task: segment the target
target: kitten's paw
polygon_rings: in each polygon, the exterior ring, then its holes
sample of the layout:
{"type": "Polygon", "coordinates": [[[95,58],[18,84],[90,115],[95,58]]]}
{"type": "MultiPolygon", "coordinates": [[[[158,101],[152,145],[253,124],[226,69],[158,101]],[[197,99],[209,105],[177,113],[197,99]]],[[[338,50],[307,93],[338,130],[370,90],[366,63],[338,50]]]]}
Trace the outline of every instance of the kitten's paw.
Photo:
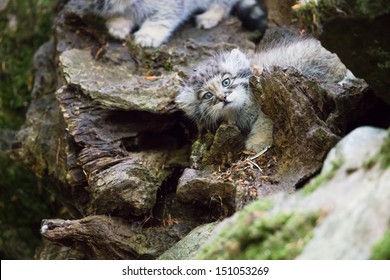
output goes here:
{"type": "Polygon", "coordinates": [[[350,70],[347,70],[347,73],[343,79],[339,82],[337,84],[345,88],[353,86],[356,82],[357,79],[350,70]]]}
{"type": "Polygon", "coordinates": [[[209,29],[214,27],[227,15],[227,11],[225,8],[221,7],[214,7],[209,10],[197,16],[196,19],[197,27],[201,29],[209,29]]]}
{"type": "Polygon", "coordinates": [[[162,29],[158,27],[154,27],[148,26],[150,27],[146,27],[142,28],[134,34],[134,38],[135,42],[143,47],[157,47],[161,45],[168,37],[165,30],[160,30],[162,29]]]}
{"type": "Polygon", "coordinates": [[[155,38],[151,35],[147,34],[143,34],[135,33],[134,35],[136,44],[138,44],[143,47],[157,47],[161,45],[163,41],[161,39],[155,38]]]}
{"type": "Polygon", "coordinates": [[[123,40],[129,35],[133,27],[133,23],[131,20],[124,18],[112,18],[108,20],[107,19],[106,25],[108,29],[109,33],[109,34],[118,39],[123,40]]]}
{"type": "Polygon", "coordinates": [[[268,147],[272,145],[273,141],[273,121],[266,116],[262,111],[259,111],[259,115],[257,119],[253,125],[245,143],[245,148],[250,151],[257,153],[268,147]]]}
{"type": "Polygon", "coordinates": [[[210,29],[214,27],[219,24],[219,19],[217,19],[211,15],[205,13],[196,17],[197,28],[202,29],[210,29]]]}

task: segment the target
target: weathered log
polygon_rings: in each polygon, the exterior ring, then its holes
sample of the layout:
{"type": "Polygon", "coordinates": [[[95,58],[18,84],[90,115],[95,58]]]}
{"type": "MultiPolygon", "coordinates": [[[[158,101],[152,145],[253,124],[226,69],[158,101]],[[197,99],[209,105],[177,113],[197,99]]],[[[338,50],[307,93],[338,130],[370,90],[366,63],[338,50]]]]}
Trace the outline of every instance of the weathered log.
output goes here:
{"type": "Polygon", "coordinates": [[[126,123],[116,116],[117,111],[112,112],[98,107],[91,111],[91,100],[83,95],[82,91],[78,87],[66,86],[57,91],[56,95],[68,130],[77,144],[82,147],[78,154],[77,162],[82,168],[87,178],[90,197],[89,205],[91,213],[103,214],[126,210],[135,215],[145,214],[151,211],[155,203],[157,191],[164,181],[179,168],[183,168],[186,164],[188,156],[185,151],[180,148],[175,137],[164,133],[175,124],[173,117],[169,116],[154,117],[147,113],[129,114],[122,112],[123,116],[129,117],[126,123]],[[145,152],[136,152],[144,149],[146,144],[138,139],[149,131],[154,130],[154,135],[160,138],[158,142],[154,143],[153,149],[145,152]],[[163,122],[159,127],[158,122],[163,122]],[[138,123],[143,120],[142,125],[138,123]],[[163,145],[169,142],[168,146],[163,145]]]}
{"type": "Polygon", "coordinates": [[[78,220],[63,220],[59,219],[43,220],[41,230],[41,234],[47,239],[53,242],[62,244],[73,248],[95,259],[153,259],[157,257],[180,239],[175,231],[162,228],[150,228],[138,230],[128,223],[119,218],[106,216],[91,216],[78,220]]]}
{"type": "Polygon", "coordinates": [[[372,99],[372,94],[369,90],[367,83],[361,79],[355,79],[351,85],[323,85],[304,76],[295,69],[291,68],[284,69],[279,67],[275,67],[271,69],[264,69],[261,74],[252,78],[253,91],[263,112],[273,120],[274,124],[273,130],[274,146],[273,152],[277,159],[275,169],[275,180],[281,189],[294,187],[298,187],[321,168],[323,160],[328,152],[344,134],[346,125],[365,111],[360,109],[363,103],[368,107],[372,99]]]}

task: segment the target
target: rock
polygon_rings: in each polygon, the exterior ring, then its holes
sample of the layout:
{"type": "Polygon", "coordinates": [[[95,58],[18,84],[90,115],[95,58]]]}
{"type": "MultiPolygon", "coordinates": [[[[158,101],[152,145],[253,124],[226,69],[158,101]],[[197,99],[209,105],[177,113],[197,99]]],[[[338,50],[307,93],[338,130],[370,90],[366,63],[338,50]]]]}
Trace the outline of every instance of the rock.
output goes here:
{"type": "Polygon", "coordinates": [[[236,187],[233,183],[225,182],[221,178],[216,178],[218,175],[191,169],[185,169],[182,176],[180,178],[178,183],[177,194],[178,200],[187,203],[195,203],[197,202],[211,209],[214,217],[216,219],[230,215],[234,213],[236,209],[236,187]]]}
{"type": "Polygon", "coordinates": [[[128,122],[122,122],[115,112],[111,113],[105,109],[89,110],[91,100],[85,97],[80,90],[68,86],[56,92],[67,128],[77,144],[82,146],[78,156],[77,163],[83,168],[83,172],[87,175],[88,187],[91,197],[90,203],[91,207],[89,211],[100,214],[126,210],[135,215],[145,214],[152,209],[156,201],[157,190],[161,187],[163,182],[169,178],[178,168],[183,168],[187,163],[188,156],[185,149],[180,149],[174,135],[163,134],[175,125],[174,118],[169,116],[159,117],[144,113],[127,114],[128,122]],[[159,141],[150,147],[144,139],[152,136],[159,136],[159,141]],[[143,120],[142,126],[137,124],[139,120],[143,120]],[[155,121],[162,122],[159,126],[155,121]],[[153,134],[149,134],[153,128],[153,134]]]}
{"type": "Polygon", "coordinates": [[[277,159],[271,188],[288,191],[298,186],[309,177],[316,173],[322,166],[322,162],[330,148],[336,144],[348,123],[352,122],[361,112],[357,107],[365,100],[369,100],[371,95],[367,90],[368,86],[363,80],[357,79],[352,85],[345,87],[337,85],[321,85],[317,82],[306,78],[296,70],[291,68],[283,69],[279,67],[274,67],[270,69],[265,69],[251,80],[253,91],[263,112],[273,121],[273,149],[274,155],[277,159]],[[357,105],[344,105],[348,103],[357,105]]]}
{"type": "Polygon", "coordinates": [[[233,162],[238,160],[241,151],[244,149],[245,137],[235,125],[231,124],[223,124],[219,126],[214,135],[210,133],[201,134],[199,138],[196,140],[192,146],[191,159],[191,166],[196,169],[217,170],[223,167],[230,166],[233,162]]]}
{"type": "Polygon", "coordinates": [[[40,178],[45,179],[45,184],[56,197],[64,203],[71,214],[77,216],[84,212],[86,207],[85,202],[88,198],[88,193],[84,188],[86,180],[85,175],[79,165],[76,164],[75,147],[69,135],[66,131],[54,93],[56,91],[59,81],[56,72],[54,59],[56,54],[56,50],[54,41],[50,41],[42,45],[35,54],[33,63],[35,70],[35,77],[31,94],[32,99],[26,115],[26,122],[17,134],[11,155],[13,159],[19,162],[31,170],[40,178]]]}
{"type": "MultiPolygon", "coordinates": [[[[57,177],[63,178],[64,175],[57,174],[64,173],[55,167],[59,164],[59,157],[55,163],[55,156],[48,158],[44,156],[48,154],[55,155],[58,138],[50,137],[49,131],[54,131],[62,129],[55,126],[58,124],[58,109],[55,105],[55,98],[53,93],[56,89],[56,82],[55,71],[52,59],[55,54],[54,42],[47,42],[39,48],[34,57],[35,77],[32,94],[33,100],[26,115],[26,123],[19,133],[18,137],[19,143],[23,143],[22,149],[14,149],[14,157],[20,158],[25,166],[30,166],[39,177],[44,175],[48,168],[50,174],[55,173],[57,177]]],[[[16,143],[14,148],[19,148],[20,144],[16,143]]]]}
{"type": "Polygon", "coordinates": [[[102,171],[91,179],[89,183],[89,188],[91,195],[91,202],[94,210],[97,214],[115,212],[119,210],[129,209],[130,213],[137,216],[149,213],[155,204],[158,189],[171,173],[168,169],[164,169],[167,154],[162,153],[150,154],[139,154],[133,153],[128,155],[129,159],[125,159],[119,163],[102,171]]]}
{"type": "Polygon", "coordinates": [[[171,246],[177,241],[177,237],[175,238],[174,232],[161,228],[160,229],[152,228],[141,230],[134,229],[130,224],[118,218],[105,216],[90,216],[79,220],[62,220],[58,219],[48,220],[43,220],[41,230],[41,234],[50,241],[63,244],[92,257],[96,259],[154,259],[171,246]]]}
{"type": "MultiPolygon", "coordinates": [[[[292,195],[278,194],[254,202],[221,223],[212,231],[210,240],[205,241],[198,251],[197,258],[208,259],[369,259],[373,248],[387,232],[389,228],[390,209],[386,206],[390,196],[389,180],[390,176],[389,168],[384,169],[380,163],[380,158],[389,152],[381,147],[390,141],[388,132],[382,129],[377,129],[369,127],[363,127],[355,130],[345,137],[329,154],[325,162],[325,166],[333,160],[336,153],[345,160],[337,169],[333,171],[333,175],[309,193],[304,192],[306,186],[303,190],[292,195]],[[367,167],[367,155],[374,155],[374,160],[371,166],[367,167]],[[357,154],[347,146],[353,141],[355,148],[360,150],[357,154]],[[359,169],[350,170],[351,164],[359,169]]],[[[323,174],[315,177],[314,182],[323,174]]]]}
{"type": "Polygon", "coordinates": [[[379,153],[379,149],[387,136],[387,133],[382,129],[367,126],[356,129],[349,134],[348,137],[343,138],[328,154],[322,168],[321,173],[322,174],[328,173],[333,167],[335,162],[341,163],[343,169],[347,172],[352,172],[362,167],[362,164],[366,158],[366,162],[375,157],[379,153]]]}
{"type": "Polygon", "coordinates": [[[245,259],[249,260],[258,259],[293,259],[300,251],[302,247],[310,238],[321,212],[305,213],[294,212],[280,213],[271,217],[265,216],[258,202],[252,204],[227,221],[222,223],[215,230],[217,235],[208,245],[202,246],[199,252],[196,256],[197,259],[245,259]]]}
{"type": "MultiPolygon", "coordinates": [[[[144,111],[155,113],[161,113],[165,110],[166,111],[179,89],[179,78],[175,72],[162,76],[156,77],[155,81],[148,80],[148,77],[141,77],[133,74],[136,68],[130,57],[126,58],[131,61],[126,63],[125,59],[122,63],[113,57],[120,55],[115,54],[116,50],[112,50],[106,49],[105,61],[96,61],[88,50],[84,50],[72,49],[61,54],[59,58],[64,76],[67,84],[78,85],[82,91],[93,100],[96,100],[102,107],[110,109],[144,111]]],[[[129,53],[125,53],[129,57],[129,53]]]]}
{"type": "Polygon", "coordinates": [[[189,234],[166,251],[157,259],[162,260],[191,260],[195,259],[196,255],[199,251],[200,245],[207,241],[210,236],[210,234],[217,224],[216,222],[213,223],[205,224],[198,227],[191,231],[189,234]]]}
{"type": "Polygon", "coordinates": [[[307,245],[299,257],[301,259],[368,259],[371,254],[373,245],[381,238],[389,227],[390,212],[385,204],[390,198],[390,190],[389,186],[390,172],[388,168],[383,170],[378,162],[367,171],[367,162],[374,157],[380,155],[381,146],[388,140],[389,135],[386,130],[369,127],[361,127],[354,130],[337,144],[335,148],[331,150],[324,163],[324,168],[321,174],[327,173],[332,162],[341,161],[341,165],[333,177],[321,189],[318,193],[331,199],[329,191],[333,190],[332,205],[333,209],[316,230],[313,238],[307,245]]]}
{"type": "Polygon", "coordinates": [[[84,253],[71,248],[66,246],[62,246],[49,241],[50,240],[44,239],[41,246],[38,249],[34,257],[35,259],[44,260],[79,260],[88,259],[88,256],[84,253]]]}

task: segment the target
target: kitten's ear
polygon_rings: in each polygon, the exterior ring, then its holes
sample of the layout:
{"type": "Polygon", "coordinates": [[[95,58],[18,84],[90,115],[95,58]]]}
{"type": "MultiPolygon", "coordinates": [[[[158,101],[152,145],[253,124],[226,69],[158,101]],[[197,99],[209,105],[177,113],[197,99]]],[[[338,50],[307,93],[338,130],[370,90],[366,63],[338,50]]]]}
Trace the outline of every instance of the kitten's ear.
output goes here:
{"type": "Polygon", "coordinates": [[[226,62],[229,62],[230,66],[236,68],[245,68],[250,66],[250,63],[248,58],[245,53],[241,52],[237,47],[229,52],[227,57],[226,62]]]}
{"type": "Polygon", "coordinates": [[[236,48],[232,50],[230,54],[232,59],[233,58],[236,61],[248,61],[248,59],[246,55],[237,48],[236,48]]]}
{"type": "Polygon", "coordinates": [[[240,58],[246,58],[245,54],[238,49],[239,48],[235,48],[231,50],[231,54],[233,57],[240,58]]]}

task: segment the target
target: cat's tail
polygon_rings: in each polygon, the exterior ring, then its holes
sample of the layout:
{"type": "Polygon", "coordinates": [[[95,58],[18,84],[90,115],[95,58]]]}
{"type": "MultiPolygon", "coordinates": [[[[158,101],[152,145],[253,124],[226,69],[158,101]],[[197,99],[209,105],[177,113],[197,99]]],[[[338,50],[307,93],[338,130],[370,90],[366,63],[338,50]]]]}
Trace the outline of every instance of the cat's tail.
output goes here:
{"type": "Polygon", "coordinates": [[[267,11],[265,6],[263,0],[240,0],[236,7],[235,12],[238,17],[242,22],[243,26],[247,29],[253,31],[258,30],[262,35],[266,29],[268,24],[267,15],[267,11]]]}

